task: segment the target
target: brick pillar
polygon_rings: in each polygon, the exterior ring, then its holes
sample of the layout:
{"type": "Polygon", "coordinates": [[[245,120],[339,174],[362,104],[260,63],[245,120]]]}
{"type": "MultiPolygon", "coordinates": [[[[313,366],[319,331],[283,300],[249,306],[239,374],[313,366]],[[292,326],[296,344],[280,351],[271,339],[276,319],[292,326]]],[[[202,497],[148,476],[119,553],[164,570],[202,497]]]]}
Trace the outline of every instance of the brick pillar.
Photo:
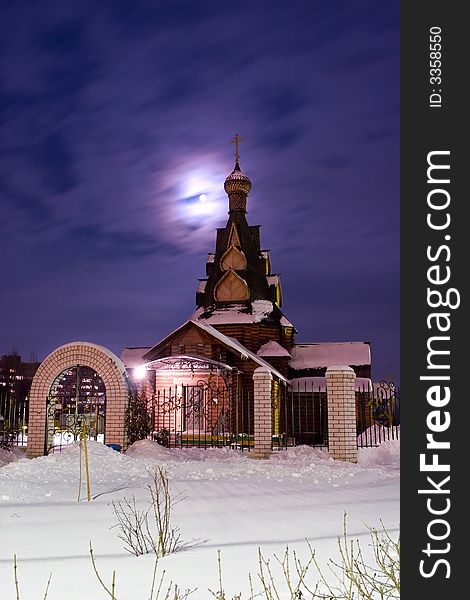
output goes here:
{"type": "Polygon", "coordinates": [[[265,367],[260,367],[255,370],[253,375],[254,385],[254,447],[253,458],[262,459],[268,459],[271,452],[272,446],[272,397],[271,393],[272,375],[269,369],[265,367]]]}
{"type": "Polygon", "coordinates": [[[357,463],[356,406],[355,399],[355,382],[356,376],[352,368],[345,366],[332,366],[327,369],[326,376],[327,384],[328,422],[328,443],[330,455],[335,459],[357,463]]]}

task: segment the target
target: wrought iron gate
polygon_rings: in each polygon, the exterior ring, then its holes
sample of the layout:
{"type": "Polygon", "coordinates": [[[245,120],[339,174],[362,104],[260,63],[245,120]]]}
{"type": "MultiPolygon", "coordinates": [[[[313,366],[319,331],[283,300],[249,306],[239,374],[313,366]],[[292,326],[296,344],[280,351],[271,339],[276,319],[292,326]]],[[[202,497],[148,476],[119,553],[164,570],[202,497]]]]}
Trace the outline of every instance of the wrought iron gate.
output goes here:
{"type": "Polygon", "coordinates": [[[84,435],[89,439],[104,442],[105,419],[106,413],[106,392],[104,384],[100,376],[92,368],[82,365],[77,365],[61,373],[55,380],[51,387],[47,402],[46,447],[46,454],[53,452],[61,451],[64,446],[76,442],[84,435]]]}
{"type": "Polygon", "coordinates": [[[216,381],[210,383],[201,380],[194,385],[179,385],[165,389],[158,389],[152,399],[152,421],[153,439],[168,447],[197,447],[204,448],[229,446],[233,448],[248,449],[253,445],[253,432],[250,426],[250,409],[247,394],[243,395],[241,390],[234,391],[230,384],[217,385],[216,381]]]}
{"type": "Polygon", "coordinates": [[[282,387],[277,391],[273,387],[273,448],[279,447],[279,449],[302,444],[327,448],[328,440],[327,399],[326,392],[308,382],[299,383],[289,388],[282,387]]]}

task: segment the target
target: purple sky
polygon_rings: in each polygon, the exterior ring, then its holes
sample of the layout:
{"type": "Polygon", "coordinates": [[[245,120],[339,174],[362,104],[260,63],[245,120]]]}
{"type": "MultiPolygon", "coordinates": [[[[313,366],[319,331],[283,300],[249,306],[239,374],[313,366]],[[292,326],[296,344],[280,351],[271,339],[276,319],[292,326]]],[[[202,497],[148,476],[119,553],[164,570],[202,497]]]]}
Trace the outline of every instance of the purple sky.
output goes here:
{"type": "Polygon", "coordinates": [[[222,182],[233,167],[233,147],[226,142],[238,131],[246,140],[240,149],[242,167],[254,184],[248,199],[248,222],[262,225],[262,246],[271,249],[273,271],[282,273],[284,312],[299,330],[298,342],[364,340],[372,342],[374,378],[399,375],[399,3],[376,0],[269,2],[180,1],[176,0],[41,2],[3,2],[0,24],[0,213],[1,217],[0,354],[16,349],[27,359],[33,350],[42,358],[60,344],[78,339],[103,344],[119,354],[123,346],[151,345],[187,319],[194,309],[196,278],[204,276],[206,254],[215,248],[215,227],[225,226],[227,204],[222,182]],[[198,202],[204,192],[208,202],[198,202]]]}

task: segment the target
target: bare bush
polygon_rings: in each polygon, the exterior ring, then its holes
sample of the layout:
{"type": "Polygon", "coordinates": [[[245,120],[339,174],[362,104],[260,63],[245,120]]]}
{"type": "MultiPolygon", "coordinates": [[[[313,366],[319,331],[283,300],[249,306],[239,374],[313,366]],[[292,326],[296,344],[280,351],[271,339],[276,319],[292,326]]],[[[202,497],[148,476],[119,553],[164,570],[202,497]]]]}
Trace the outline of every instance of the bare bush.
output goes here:
{"type": "MultiPolygon", "coordinates": [[[[258,598],[269,600],[392,600],[400,598],[400,538],[394,539],[382,524],[382,531],[369,527],[373,557],[372,565],[365,561],[359,540],[350,540],[347,533],[345,514],[343,536],[338,539],[339,561],[329,560],[327,565],[331,576],[326,576],[317,559],[313,548],[307,540],[309,552],[304,564],[295,552],[287,547],[282,557],[265,558],[262,551],[258,548],[258,579],[261,589],[255,593],[251,577],[249,577],[250,591],[247,600],[258,598]]],[[[222,579],[222,569],[219,552],[218,560],[219,568],[219,585],[217,591],[208,590],[216,600],[242,600],[242,594],[228,596],[225,591],[222,579]]]]}
{"type": "Polygon", "coordinates": [[[374,560],[373,565],[365,561],[359,539],[353,540],[348,539],[345,514],[343,538],[338,538],[338,547],[341,561],[338,563],[330,559],[328,567],[336,583],[333,585],[328,582],[317,562],[313,552],[312,556],[325,591],[314,597],[331,600],[335,599],[354,600],[358,599],[373,600],[391,600],[400,598],[400,537],[394,540],[381,522],[383,530],[379,531],[374,528],[369,528],[374,560]]]}
{"type": "Polygon", "coordinates": [[[181,540],[179,528],[172,526],[172,511],[174,506],[185,498],[181,494],[172,497],[166,470],[158,465],[155,470],[149,473],[151,477],[151,483],[147,485],[150,497],[148,508],[139,509],[134,495],[130,500],[125,498],[121,501],[112,503],[118,522],[116,526],[120,532],[118,536],[123,542],[127,551],[137,556],[148,553],[153,552],[158,556],[164,556],[182,549],[187,546],[181,540]]]}
{"type": "MultiPolygon", "coordinates": [[[[171,581],[168,583],[165,582],[165,572],[164,570],[157,581],[157,577],[159,558],[156,554],[148,600],[186,600],[196,590],[191,590],[187,589],[183,591],[171,581]]],[[[118,600],[116,593],[116,573],[113,569],[111,580],[111,585],[109,586],[105,583],[99,571],[97,566],[93,548],[90,541],[90,549],[89,549],[93,570],[102,588],[110,598],[112,600],[118,600]]]]}

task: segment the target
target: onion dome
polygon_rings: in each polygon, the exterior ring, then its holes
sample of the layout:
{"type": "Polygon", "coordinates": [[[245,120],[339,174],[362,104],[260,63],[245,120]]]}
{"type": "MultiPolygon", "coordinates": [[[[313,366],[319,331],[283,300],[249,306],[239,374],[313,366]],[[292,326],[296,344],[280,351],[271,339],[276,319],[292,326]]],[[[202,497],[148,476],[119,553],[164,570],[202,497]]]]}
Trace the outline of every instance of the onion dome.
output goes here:
{"type": "Polygon", "coordinates": [[[235,193],[240,192],[246,195],[248,194],[250,190],[252,185],[250,180],[241,170],[238,162],[237,162],[234,169],[231,173],[226,179],[224,184],[224,188],[227,194],[235,193]]]}
{"type": "Polygon", "coordinates": [[[231,213],[236,210],[240,210],[246,213],[246,198],[251,189],[252,185],[250,179],[241,170],[238,161],[237,161],[234,169],[226,179],[224,184],[224,188],[229,197],[229,209],[231,213]]]}

